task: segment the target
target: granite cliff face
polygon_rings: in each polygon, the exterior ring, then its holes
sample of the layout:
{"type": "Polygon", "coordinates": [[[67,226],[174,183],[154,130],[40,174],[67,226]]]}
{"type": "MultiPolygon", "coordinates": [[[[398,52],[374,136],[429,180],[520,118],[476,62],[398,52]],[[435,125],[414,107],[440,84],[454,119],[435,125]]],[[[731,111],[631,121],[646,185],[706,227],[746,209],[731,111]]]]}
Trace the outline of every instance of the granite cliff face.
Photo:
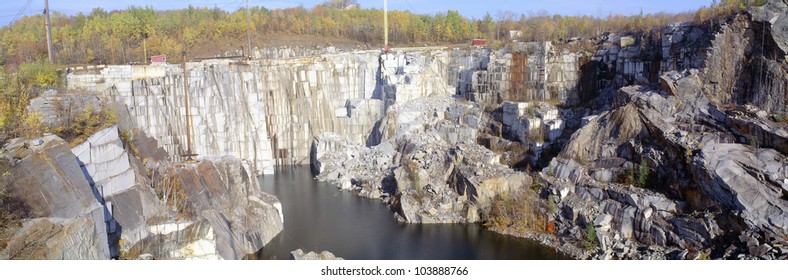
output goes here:
{"type": "MultiPolygon", "coordinates": [[[[391,66],[383,73],[379,73],[377,52],[361,52],[305,58],[240,62],[220,59],[186,63],[193,125],[193,152],[202,155],[231,155],[254,162],[253,167],[258,174],[271,174],[275,165],[308,164],[309,146],[313,137],[327,131],[335,132],[358,143],[365,143],[377,120],[383,116],[385,105],[428,94],[433,86],[439,87],[448,74],[439,62],[447,60],[445,52],[429,53],[416,58],[430,60],[429,67],[418,68],[409,55],[392,56],[384,61],[391,66]],[[419,79],[398,80],[402,73],[426,71],[419,79]],[[389,84],[404,84],[395,90],[389,84]]],[[[160,141],[162,146],[174,160],[179,160],[186,151],[185,107],[183,69],[175,65],[153,66],[110,66],[100,69],[90,69],[69,74],[69,88],[93,91],[103,98],[126,105],[134,125],[160,141]]]]}

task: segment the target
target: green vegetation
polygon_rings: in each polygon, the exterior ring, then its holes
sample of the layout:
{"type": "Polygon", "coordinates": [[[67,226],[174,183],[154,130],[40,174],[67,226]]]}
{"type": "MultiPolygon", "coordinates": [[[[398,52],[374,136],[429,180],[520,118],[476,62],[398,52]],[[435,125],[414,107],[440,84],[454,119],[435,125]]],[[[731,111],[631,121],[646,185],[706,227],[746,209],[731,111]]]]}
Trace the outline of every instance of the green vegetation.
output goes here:
{"type": "Polygon", "coordinates": [[[650,167],[642,160],[641,161],[641,162],[638,173],[638,177],[637,182],[639,187],[647,187],[649,184],[650,167]]]}
{"type": "Polygon", "coordinates": [[[52,65],[38,61],[24,63],[16,67],[6,67],[6,69],[0,69],[0,95],[3,99],[0,103],[0,144],[10,138],[23,137],[31,138],[40,136],[44,132],[49,132],[42,124],[42,116],[27,111],[30,99],[36,96],[38,92],[46,88],[51,88],[62,85],[63,81],[60,74],[52,65]]]}
{"type": "MultiPolygon", "coordinates": [[[[237,49],[245,43],[247,27],[244,10],[240,7],[231,12],[216,8],[188,8],[179,10],[157,11],[152,7],[131,6],[125,10],[108,12],[98,7],[89,13],[70,16],[54,11],[52,15],[52,32],[56,53],[56,59],[58,64],[122,64],[143,61],[144,44],[148,54],[164,54],[177,59],[181,51],[202,48],[213,48],[214,53],[225,48],[237,49]],[[222,46],[214,42],[224,42],[222,46]]],[[[526,15],[519,15],[512,12],[501,12],[494,17],[488,13],[480,19],[467,18],[452,10],[432,15],[415,14],[408,11],[389,11],[390,43],[395,46],[420,45],[427,43],[466,43],[473,38],[487,38],[493,46],[509,40],[510,31],[521,31],[521,40],[556,40],[574,37],[592,37],[606,31],[619,32],[655,30],[671,22],[684,21],[708,22],[717,19],[750,5],[761,5],[764,1],[724,0],[719,3],[715,1],[694,13],[667,14],[663,13],[628,16],[611,14],[604,17],[551,15],[544,11],[526,15]]],[[[250,7],[249,17],[254,45],[271,44],[270,39],[275,34],[313,36],[352,40],[375,46],[383,45],[383,11],[379,9],[347,8],[356,1],[339,1],[333,0],[309,9],[302,7],[270,10],[264,7],[250,7]]],[[[22,18],[0,30],[0,65],[16,65],[46,57],[46,43],[42,14],[22,18]]]]}
{"type": "Polygon", "coordinates": [[[619,175],[616,182],[621,184],[636,185],[634,186],[645,188],[649,186],[651,182],[651,170],[649,166],[641,158],[641,162],[637,168],[637,172],[634,164],[627,168],[624,173],[619,175]]]}
{"type": "Polygon", "coordinates": [[[759,144],[756,137],[754,136],[749,136],[748,139],[748,143],[750,147],[755,148],[759,148],[759,144]]]}
{"type": "Polygon", "coordinates": [[[592,250],[598,247],[599,242],[596,233],[595,227],[591,224],[590,223],[586,225],[584,238],[583,239],[583,245],[586,250],[592,250]]]}
{"type": "Polygon", "coordinates": [[[30,112],[27,107],[30,103],[30,99],[37,97],[43,91],[49,89],[59,89],[62,93],[64,82],[63,75],[53,66],[40,60],[22,64],[17,67],[7,66],[10,70],[0,69],[0,95],[3,99],[0,103],[0,144],[10,139],[19,137],[30,138],[40,137],[44,133],[53,133],[70,142],[72,146],[84,141],[89,135],[118,122],[118,117],[114,112],[106,109],[101,110],[89,106],[79,113],[72,116],[69,109],[68,115],[61,116],[66,122],[60,126],[51,127],[44,124],[42,116],[36,112],[30,112]]]}
{"type": "Polygon", "coordinates": [[[783,114],[777,113],[773,116],[773,119],[774,121],[779,123],[780,122],[784,122],[788,121],[788,117],[787,119],[783,114]]]}
{"type": "Polygon", "coordinates": [[[555,202],[555,200],[558,198],[554,195],[550,195],[548,199],[548,213],[551,215],[556,213],[558,208],[555,202]]]}

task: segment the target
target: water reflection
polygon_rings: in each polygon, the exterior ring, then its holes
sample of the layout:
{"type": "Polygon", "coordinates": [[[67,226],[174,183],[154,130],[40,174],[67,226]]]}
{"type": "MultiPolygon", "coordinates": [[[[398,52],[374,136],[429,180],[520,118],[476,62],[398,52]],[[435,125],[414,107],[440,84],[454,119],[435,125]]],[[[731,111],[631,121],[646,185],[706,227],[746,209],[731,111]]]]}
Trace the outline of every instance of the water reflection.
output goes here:
{"type": "Polygon", "coordinates": [[[279,169],[275,175],[263,176],[260,180],[263,191],[274,194],[282,201],[285,221],[284,230],[254,257],[261,259],[290,259],[290,252],[299,248],[305,251],[320,251],[327,250],[344,259],[549,259],[562,259],[566,258],[551,249],[530,241],[486,231],[476,224],[468,225],[449,224],[425,225],[399,224],[381,201],[357,197],[351,193],[338,190],[335,186],[314,180],[308,166],[279,169]]]}

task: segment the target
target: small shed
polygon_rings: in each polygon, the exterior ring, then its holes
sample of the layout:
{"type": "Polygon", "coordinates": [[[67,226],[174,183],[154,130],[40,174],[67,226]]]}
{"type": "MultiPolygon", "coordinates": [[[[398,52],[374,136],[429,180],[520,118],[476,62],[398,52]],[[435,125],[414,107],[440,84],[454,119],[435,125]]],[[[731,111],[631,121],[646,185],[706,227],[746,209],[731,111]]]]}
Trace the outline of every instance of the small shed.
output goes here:
{"type": "Polygon", "coordinates": [[[166,63],[166,55],[156,55],[151,57],[151,63],[166,63]]]}
{"type": "Polygon", "coordinates": [[[487,45],[487,40],[483,39],[473,39],[472,42],[472,46],[483,46],[487,45]]]}

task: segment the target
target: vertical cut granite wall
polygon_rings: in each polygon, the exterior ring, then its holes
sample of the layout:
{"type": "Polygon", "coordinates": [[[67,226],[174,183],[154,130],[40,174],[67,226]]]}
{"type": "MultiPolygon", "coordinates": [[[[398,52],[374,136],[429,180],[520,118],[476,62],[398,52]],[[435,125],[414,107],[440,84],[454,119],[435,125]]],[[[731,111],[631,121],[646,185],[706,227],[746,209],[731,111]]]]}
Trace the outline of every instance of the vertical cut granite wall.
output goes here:
{"type": "MultiPolygon", "coordinates": [[[[365,144],[377,121],[381,119],[387,106],[437,92],[455,92],[448,84],[448,55],[444,52],[423,52],[410,55],[400,54],[381,57],[378,51],[368,51],[292,59],[242,61],[215,59],[187,63],[190,102],[189,106],[192,117],[192,152],[206,156],[231,155],[251,161],[258,173],[272,174],[275,165],[308,164],[310,145],[313,137],[327,131],[332,131],[355,142],[365,144]]],[[[186,152],[185,102],[183,90],[183,71],[180,65],[164,65],[143,66],[110,66],[76,70],[68,75],[68,87],[73,90],[83,90],[98,93],[102,99],[127,105],[131,118],[135,125],[157,139],[174,160],[181,160],[186,152]]]]}

